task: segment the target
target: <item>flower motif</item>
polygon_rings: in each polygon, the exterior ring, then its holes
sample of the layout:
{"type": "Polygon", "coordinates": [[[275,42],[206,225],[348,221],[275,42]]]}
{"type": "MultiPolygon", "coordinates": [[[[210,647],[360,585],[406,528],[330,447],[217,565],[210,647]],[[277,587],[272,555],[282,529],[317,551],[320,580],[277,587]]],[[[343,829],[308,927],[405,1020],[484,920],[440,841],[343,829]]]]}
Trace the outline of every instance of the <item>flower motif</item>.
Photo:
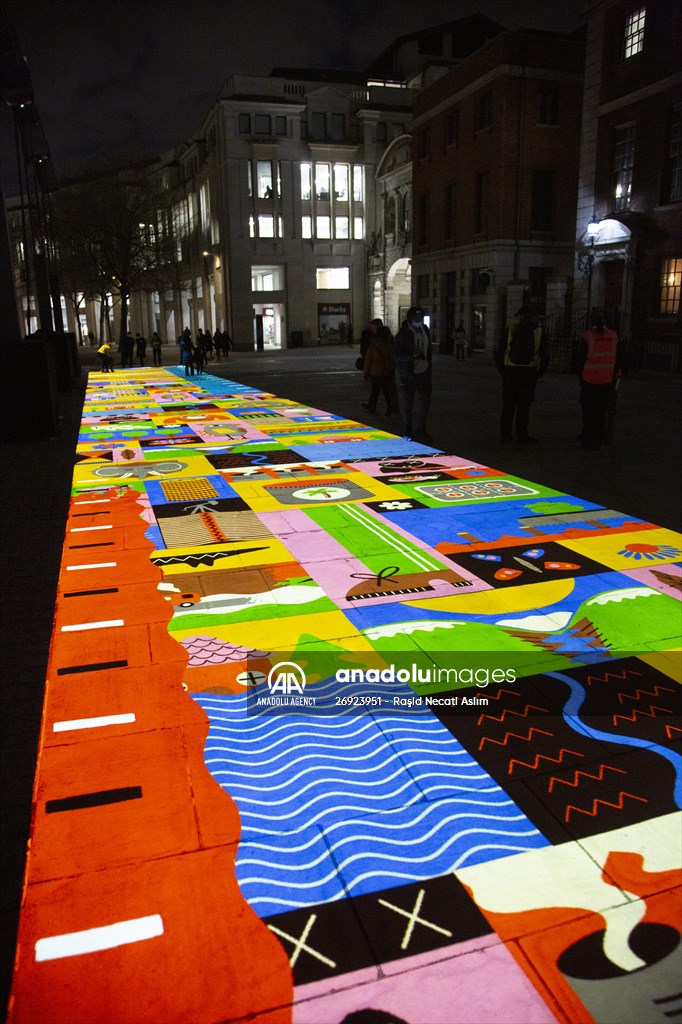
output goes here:
{"type": "Polygon", "coordinates": [[[669,545],[655,545],[643,543],[635,543],[631,544],[627,544],[618,554],[626,558],[631,558],[635,561],[645,560],[650,561],[664,560],[669,558],[678,556],[681,552],[677,549],[669,545]]]}
{"type": "Polygon", "coordinates": [[[408,501],[393,500],[389,501],[384,501],[380,503],[380,507],[385,510],[388,511],[407,510],[412,508],[412,502],[408,501]]]}

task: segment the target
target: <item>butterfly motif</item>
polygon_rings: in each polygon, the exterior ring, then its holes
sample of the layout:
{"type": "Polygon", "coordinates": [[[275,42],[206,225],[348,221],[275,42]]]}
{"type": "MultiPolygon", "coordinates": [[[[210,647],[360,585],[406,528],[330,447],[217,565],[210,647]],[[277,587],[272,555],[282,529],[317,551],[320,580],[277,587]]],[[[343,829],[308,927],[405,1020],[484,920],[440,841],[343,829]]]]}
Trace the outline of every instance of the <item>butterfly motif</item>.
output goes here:
{"type": "MultiPolygon", "coordinates": [[[[533,563],[542,559],[546,553],[542,548],[531,548],[521,553],[521,556],[512,556],[512,560],[525,568],[520,569],[505,567],[498,569],[494,574],[494,578],[505,582],[522,576],[525,571],[531,571],[542,575],[546,571],[564,571],[579,570],[582,566],[576,563],[553,560],[543,561],[541,566],[533,563]]],[[[476,553],[471,556],[479,560],[493,562],[503,562],[500,555],[476,553]]]]}

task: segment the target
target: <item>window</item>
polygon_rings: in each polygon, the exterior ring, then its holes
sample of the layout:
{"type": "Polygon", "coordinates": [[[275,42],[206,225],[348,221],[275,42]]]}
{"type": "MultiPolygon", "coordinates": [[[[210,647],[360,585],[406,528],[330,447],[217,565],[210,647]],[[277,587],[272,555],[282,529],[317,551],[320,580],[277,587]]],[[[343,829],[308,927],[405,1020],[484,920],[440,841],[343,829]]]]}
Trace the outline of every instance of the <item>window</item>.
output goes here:
{"type": "Polygon", "coordinates": [[[421,159],[425,159],[430,156],[431,146],[431,137],[430,126],[424,126],[417,136],[418,157],[421,159]]]}
{"type": "Polygon", "coordinates": [[[614,153],[613,192],[615,210],[622,210],[630,208],[634,160],[635,128],[634,122],[617,128],[616,127],[614,153]]]}
{"type": "Polygon", "coordinates": [[[350,272],[349,267],[322,268],[316,268],[316,286],[318,290],[338,290],[349,289],[350,285],[350,272]]]}
{"type": "Polygon", "coordinates": [[[673,122],[671,126],[669,154],[669,191],[668,200],[672,202],[682,200],[682,105],[673,109],[673,122]]]}
{"type": "Polygon", "coordinates": [[[282,115],[278,115],[274,117],[275,134],[278,136],[287,136],[287,120],[285,116],[282,115]]]}
{"type": "Polygon", "coordinates": [[[347,202],[349,195],[349,169],[347,165],[343,164],[334,164],[333,172],[334,188],[334,192],[336,200],[342,202],[347,202]]]}
{"type": "Polygon", "coordinates": [[[449,113],[447,119],[446,133],[447,145],[456,145],[459,141],[459,110],[456,110],[449,113]]]}
{"type": "Polygon", "coordinates": [[[248,162],[247,167],[247,180],[248,196],[251,197],[253,196],[253,174],[251,162],[248,162]]]}
{"type": "Polygon", "coordinates": [[[624,58],[627,59],[642,51],[643,48],[646,7],[643,6],[632,13],[626,18],[624,41],[624,58]]]}
{"type": "Polygon", "coordinates": [[[331,218],[328,216],[316,216],[316,238],[328,239],[331,238],[331,218]]]}
{"type": "Polygon", "coordinates": [[[238,120],[239,132],[241,134],[251,134],[251,117],[249,114],[241,113],[240,112],[238,120]]]}
{"type": "Polygon", "coordinates": [[[312,238],[312,217],[308,215],[302,217],[301,230],[301,235],[303,239],[308,239],[312,238]]]}
{"type": "Polygon", "coordinates": [[[531,214],[531,230],[538,231],[551,231],[554,225],[554,218],[556,183],[556,172],[551,170],[534,170],[532,177],[531,214]]]}
{"type": "Polygon", "coordinates": [[[476,179],[475,198],[475,233],[481,233],[487,230],[488,224],[489,188],[489,174],[485,172],[478,175],[476,179]]]}
{"type": "Polygon", "coordinates": [[[559,122],[558,112],[559,108],[559,91],[555,88],[540,89],[538,96],[538,103],[537,120],[539,124],[548,125],[557,125],[559,122]]]}
{"type": "Polygon", "coordinates": [[[260,114],[255,114],[254,121],[255,133],[259,135],[271,135],[271,119],[270,115],[260,114]]]}
{"type": "Polygon", "coordinates": [[[348,239],[350,236],[350,222],[348,216],[337,216],[335,219],[335,237],[339,239],[348,239]]]}
{"type": "Polygon", "coordinates": [[[310,129],[311,138],[316,141],[323,141],[326,136],[326,117],[324,113],[314,112],[311,114],[310,129]]]}
{"type": "Polygon", "coordinates": [[[275,290],[273,273],[271,268],[252,267],[251,276],[251,285],[252,291],[270,291],[275,290]]]}
{"type": "Polygon", "coordinates": [[[454,184],[450,184],[445,187],[444,206],[444,237],[452,240],[455,236],[456,210],[456,193],[454,184]]]}
{"type": "Polygon", "coordinates": [[[274,217],[271,215],[266,215],[260,214],[258,217],[258,236],[261,238],[271,238],[275,237],[275,232],[274,217]]]}
{"type": "Polygon", "coordinates": [[[257,161],[257,194],[259,198],[272,198],[273,194],[272,163],[269,161],[257,161]]]}
{"type": "Polygon", "coordinates": [[[364,194],[363,181],[363,168],[359,165],[353,165],[353,200],[356,202],[362,202],[364,194]]]}
{"type": "Polygon", "coordinates": [[[476,131],[490,129],[492,125],[492,94],[488,92],[481,95],[477,98],[476,109],[476,131]]]}
{"type": "Polygon", "coordinates": [[[682,289],[682,258],[672,258],[664,261],[662,268],[660,304],[660,313],[666,315],[677,315],[680,311],[680,297],[682,289]]]}
{"type": "Polygon", "coordinates": [[[311,175],[311,163],[302,163],[300,167],[301,183],[301,200],[310,200],[312,192],[311,175]]]}
{"type": "Polygon", "coordinates": [[[420,195],[418,203],[418,243],[424,245],[428,243],[429,233],[429,199],[428,195],[420,195]]]}
{"type": "Polygon", "coordinates": [[[321,201],[329,201],[330,197],[330,168],[329,164],[323,163],[315,163],[315,190],[317,199],[321,201]]]}
{"type": "Polygon", "coordinates": [[[354,239],[359,240],[363,239],[364,235],[364,218],[355,216],[353,219],[353,223],[354,239]]]}
{"type": "Polygon", "coordinates": [[[337,142],[343,142],[345,135],[345,119],[343,114],[339,113],[332,113],[330,116],[330,136],[332,141],[337,142]]]}

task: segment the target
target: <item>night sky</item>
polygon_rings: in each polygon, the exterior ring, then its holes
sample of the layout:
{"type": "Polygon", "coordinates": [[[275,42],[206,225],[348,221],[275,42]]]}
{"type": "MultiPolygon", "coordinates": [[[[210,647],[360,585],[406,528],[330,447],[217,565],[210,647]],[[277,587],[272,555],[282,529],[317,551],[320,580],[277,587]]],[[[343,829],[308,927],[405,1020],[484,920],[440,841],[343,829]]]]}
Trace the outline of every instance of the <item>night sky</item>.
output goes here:
{"type": "MultiPolygon", "coordinates": [[[[0,0],[27,60],[40,119],[49,144],[55,171],[59,177],[71,175],[93,160],[115,156],[125,160],[153,156],[181,142],[196,129],[231,73],[267,75],[274,66],[361,69],[401,35],[480,12],[511,29],[525,26],[569,32],[580,24],[581,0],[0,0]]],[[[13,176],[12,160],[4,156],[1,169],[6,191],[13,176]]],[[[5,140],[10,114],[0,109],[5,140]]]]}

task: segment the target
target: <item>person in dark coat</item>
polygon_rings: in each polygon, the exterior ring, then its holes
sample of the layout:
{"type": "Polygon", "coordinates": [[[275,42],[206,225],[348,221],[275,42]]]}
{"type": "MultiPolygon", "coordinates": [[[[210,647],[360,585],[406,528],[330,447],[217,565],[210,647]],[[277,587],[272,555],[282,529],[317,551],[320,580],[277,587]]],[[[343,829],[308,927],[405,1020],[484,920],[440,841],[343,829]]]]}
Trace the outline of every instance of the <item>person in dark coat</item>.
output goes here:
{"type": "Polygon", "coordinates": [[[534,317],[532,308],[526,304],[517,311],[514,324],[509,326],[501,339],[494,353],[495,362],[502,377],[503,391],[503,403],[500,425],[501,443],[511,442],[514,438],[521,444],[537,443],[537,438],[529,436],[528,429],[530,407],[534,399],[537,380],[547,371],[549,360],[548,346],[544,332],[534,317]]]}
{"type": "Polygon", "coordinates": [[[423,311],[418,307],[411,307],[408,311],[406,319],[395,336],[394,349],[396,365],[398,400],[403,420],[403,431],[405,435],[419,442],[427,442],[431,440],[427,430],[427,419],[430,406],[432,390],[432,345],[430,333],[423,321],[423,311]]]}

